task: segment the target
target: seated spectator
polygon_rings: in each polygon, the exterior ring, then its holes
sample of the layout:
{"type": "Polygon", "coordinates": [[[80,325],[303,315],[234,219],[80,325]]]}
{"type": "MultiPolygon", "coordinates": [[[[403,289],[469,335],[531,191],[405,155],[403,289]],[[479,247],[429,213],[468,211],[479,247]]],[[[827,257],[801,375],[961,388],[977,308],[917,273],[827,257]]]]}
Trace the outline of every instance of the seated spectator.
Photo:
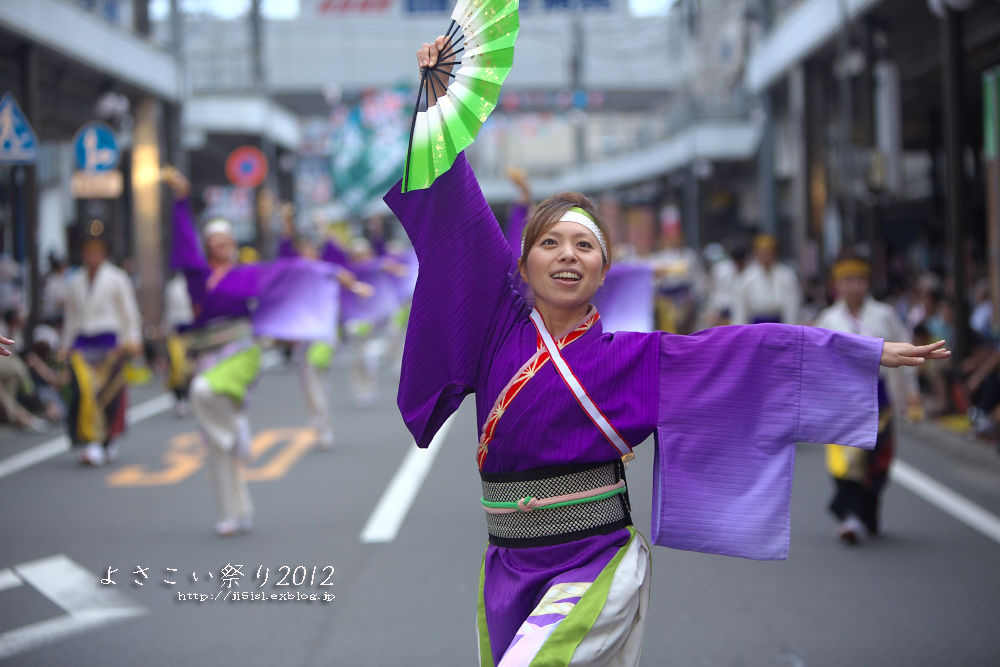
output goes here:
{"type": "Polygon", "coordinates": [[[59,336],[53,328],[46,325],[40,325],[34,331],[34,340],[24,359],[28,367],[34,391],[26,398],[26,407],[36,413],[44,415],[50,422],[59,422],[65,417],[65,406],[60,393],[61,388],[68,384],[69,372],[65,365],[56,360],[55,351],[59,349],[59,336]]]}
{"type": "Polygon", "coordinates": [[[17,427],[41,433],[47,431],[47,426],[46,422],[33,414],[19,402],[18,397],[31,388],[30,376],[24,362],[15,350],[11,350],[11,354],[7,356],[0,356],[0,418],[17,427]]]}

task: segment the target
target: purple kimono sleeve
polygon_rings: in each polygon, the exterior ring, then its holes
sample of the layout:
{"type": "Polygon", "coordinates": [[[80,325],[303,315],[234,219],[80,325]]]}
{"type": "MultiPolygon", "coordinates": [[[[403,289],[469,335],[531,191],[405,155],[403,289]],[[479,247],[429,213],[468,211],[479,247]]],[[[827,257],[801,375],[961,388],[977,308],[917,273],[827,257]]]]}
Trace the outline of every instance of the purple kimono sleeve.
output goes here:
{"type": "Polygon", "coordinates": [[[813,328],[765,324],[716,328],[688,336],[661,335],[658,421],[657,425],[651,534],[656,544],[680,549],[757,559],[786,559],[790,533],[790,500],[796,442],[837,443],[872,449],[875,444],[878,424],[877,381],[883,340],[813,328]]]}
{"type": "Polygon", "coordinates": [[[333,342],[337,323],[339,302],[339,285],[336,280],[337,268],[321,262],[300,258],[278,260],[261,266],[258,283],[257,306],[252,315],[255,334],[280,340],[333,342]]]}
{"type": "Polygon", "coordinates": [[[646,264],[614,263],[608,271],[603,284],[594,296],[593,301],[601,316],[602,324],[604,332],[630,331],[637,332],[652,332],[654,328],[653,315],[654,311],[655,283],[652,267],[646,264]]]}
{"type": "Polygon", "coordinates": [[[170,261],[170,266],[175,269],[188,271],[193,270],[208,270],[208,264],[203,254],[190,207],[189,199],[182,199],[174,202],[173,209],[173,234],[170,261]]]}
{"type": "Polygon", "coordinates": [[[405,342],[397,401],[402,417],[420,447],[426,447],[445,420],[457,409],[465,395],[473,391],[482,371],[490,362],[499,337],[496,324],[501,307],[515,299],[509,275],[511,252],[465,158],[461,153],[449,171],[439,177],[430,188],[402,194],[398,182],[384,198],[407,232],[416,253],[419,266],[405,342]]]}

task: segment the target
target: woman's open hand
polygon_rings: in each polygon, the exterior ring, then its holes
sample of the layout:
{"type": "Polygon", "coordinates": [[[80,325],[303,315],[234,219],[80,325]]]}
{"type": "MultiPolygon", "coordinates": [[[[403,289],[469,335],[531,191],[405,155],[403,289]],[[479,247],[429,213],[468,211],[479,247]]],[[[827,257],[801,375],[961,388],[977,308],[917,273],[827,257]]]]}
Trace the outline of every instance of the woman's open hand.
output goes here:
{"type": "Polygon", "coordinates": [[[951,352],[945,348],[945,341],[941,340],[927,345],[916,346],[909,343],[895,342],[884,342],[880,365],[893,368],[904,366],[920,366],[928,359],[945,359],[951,356],[951,352]]]}
{"type": "Polygon", "coordinates": [[[7,348],[11,346],[16,342],[1,335],[0,336],[0,356],[10,356],[11,352],[7,348]]]}

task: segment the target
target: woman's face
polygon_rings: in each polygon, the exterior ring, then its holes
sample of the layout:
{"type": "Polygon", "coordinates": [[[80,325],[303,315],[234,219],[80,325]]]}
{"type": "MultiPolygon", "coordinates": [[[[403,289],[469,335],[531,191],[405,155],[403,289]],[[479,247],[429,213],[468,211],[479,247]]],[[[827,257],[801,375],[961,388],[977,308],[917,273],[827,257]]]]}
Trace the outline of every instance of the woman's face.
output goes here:
{"type": "Polygon", "coordinates": [[[521,275],[531,288],[537,303],[542,303],[553,308],[572,310],[588,304],[604,280],[606,270],[600,245],[595,235],[580,224],[569,221],[559,221],[544,232],[529,251],[526,261],[521,264],[521,275]]]}
{"type": "Polygon", "coordinates": [[[210,235],[206,239],[206,247],[209,260],[217,262],[224,262],[233,261],[236,256],[236,242],[234,238],[226,233],[215,233],[210,235]]]}

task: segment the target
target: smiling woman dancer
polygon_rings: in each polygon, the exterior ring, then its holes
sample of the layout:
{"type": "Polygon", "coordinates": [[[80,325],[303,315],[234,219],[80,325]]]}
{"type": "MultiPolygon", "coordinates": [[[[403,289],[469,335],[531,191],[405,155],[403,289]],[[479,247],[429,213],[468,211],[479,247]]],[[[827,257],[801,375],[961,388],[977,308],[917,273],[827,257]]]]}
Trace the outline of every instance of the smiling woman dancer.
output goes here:
{"type": "MultiPolygon", "coordinates": [[[[784,558],[787,552],[790,490],[795,441],[874,446],[877,423],[876,383],[879,366],[919,365],[926,359],[947,357],[943,342],[922,347],[818,329],[781,325],[725,327],[689,336],[630,333],[604,334],[591,300],[610,265],[607,232],[586,196],[564,193],[539,203],[526,226],[518,268],[534,293],[534,308],[512,288],[511,251],[463,155],[452,165],[429,189],[401,194],[399,183],[384,198],[403,224],[419,257],[419,273],[407,335],[398,398],[399,408],[418,445],[425,447],[467,393],[475,393],[480,440],[477,452],[489,538],[480,577],[477,627],[482,665],[635,665],[639,661],[650,579],[648,545],[631,525],[623,462],[631,459],[631,447],[657,434],[653,540],[664,546],[755,558],[784,558]]],[[[417,51],[418,65],[433,66],[446,40],[441,37],[417,51]]]]}

